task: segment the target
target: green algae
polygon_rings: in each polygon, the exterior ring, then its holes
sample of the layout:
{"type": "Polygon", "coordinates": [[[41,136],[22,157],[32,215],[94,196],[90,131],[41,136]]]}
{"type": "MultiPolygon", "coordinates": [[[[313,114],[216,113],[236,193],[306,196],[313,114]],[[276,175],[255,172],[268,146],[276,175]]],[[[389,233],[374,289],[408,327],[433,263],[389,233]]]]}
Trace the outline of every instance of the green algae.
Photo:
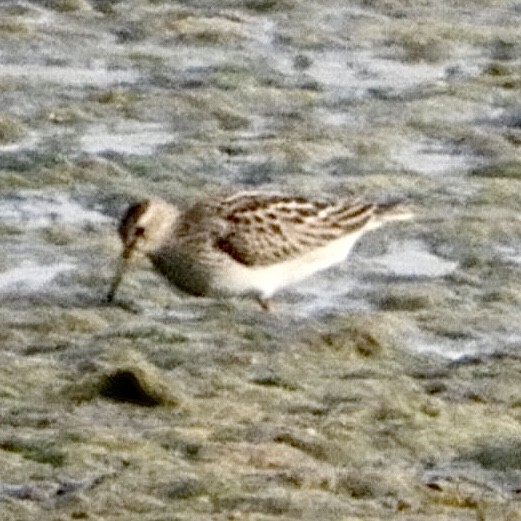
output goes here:
{"type": "Polygon", "coordinates": [[[22,22],[14,20],[2,20],[0,23],[0,38],[4,40],[11,39],[26,38],[31,35],[31,32],[27,25],[22,22]]]}
{"type": "Polygon", "coordinates": [[[521,179],[521,161],[511,160],[513,161],[504,161],[473,169],[469,174],[473,176],[487,178],[498,178],[521,179]]]}
{"type": "Polygon", "coordinates": [[[39,463],[50,465],[54,467],[60,467],[64,465],[66,456],[64,452],[58,449],[47,441],[32,440],[29,442],[21,440],[11,439],[0,441],[0,450],[21,454],[22,457],[39,463]]]}
{"type": "Polygon", "coordinates": [[[4,114],[0,114],[0,143],[4,144],[7,143],[11,143],[20,139],[25,133],[24,127],[21,122],[14,118],[4,114]]]}

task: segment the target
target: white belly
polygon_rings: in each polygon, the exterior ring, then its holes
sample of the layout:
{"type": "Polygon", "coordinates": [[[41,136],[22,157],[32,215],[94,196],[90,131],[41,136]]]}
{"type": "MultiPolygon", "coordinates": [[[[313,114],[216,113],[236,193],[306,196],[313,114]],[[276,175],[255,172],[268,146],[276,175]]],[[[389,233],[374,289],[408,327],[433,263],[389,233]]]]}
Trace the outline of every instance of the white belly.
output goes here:
{"type": "Polygon", "coordinates": [[[334,241],[321,248],[315,249],[299,257],[279,263],[267,266],[251,267],[245,266],[235,262],[215,278],[212,285],[215,292],[223,294],[255,294],[267,299],[283,287],[296,283],[317,272],[324,270],[345,260],[362,233],[355,233],[334,241]]]}

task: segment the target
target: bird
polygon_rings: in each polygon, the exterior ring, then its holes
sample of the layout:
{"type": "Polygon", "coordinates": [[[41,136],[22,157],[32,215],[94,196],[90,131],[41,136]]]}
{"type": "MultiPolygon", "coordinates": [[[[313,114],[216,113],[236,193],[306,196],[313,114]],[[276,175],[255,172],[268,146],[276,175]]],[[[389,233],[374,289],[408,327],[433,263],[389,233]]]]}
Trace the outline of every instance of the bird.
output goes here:
{"type": "Polygon", "coordinates": [[[227,195],[204,198],[183,209],[163,199],[155,198],[145,199],[130,205],[122,217],[118,230],[123,248],[116,272],[106,298],[107,302],[112,302],[132,256],[138,252],[148,257],[155,269],[180,291],[194,296],[213,297],[250,296],[254,298],[264,310],[270,311],[272,296],[284,287],[294,284],[344,261],[361,236],[389,222],[410,219],[413,215],[412,211],[400,202],[377,202],[354,198],[331,200],[273,193],[244,191],[227,195]]]}

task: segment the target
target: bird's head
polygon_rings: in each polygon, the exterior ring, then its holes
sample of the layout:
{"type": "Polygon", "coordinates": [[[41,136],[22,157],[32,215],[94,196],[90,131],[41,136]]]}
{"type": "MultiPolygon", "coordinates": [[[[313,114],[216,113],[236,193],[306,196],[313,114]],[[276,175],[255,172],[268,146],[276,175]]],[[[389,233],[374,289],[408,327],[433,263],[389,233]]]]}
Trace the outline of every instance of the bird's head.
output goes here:
{"type": "Polygon", "coordinates": [[[136,251],[146,254],[150,254],[160,248],[168,239],[168,235],[172,234],[179,212],[176,207],[161,199],[147,199],[131,205],[127,210],[121,220],[118,228],[118,232],[123,245],[123,249],[117,271],[107,298],[110,303],[113,299],[132,254],[136,251]]]}

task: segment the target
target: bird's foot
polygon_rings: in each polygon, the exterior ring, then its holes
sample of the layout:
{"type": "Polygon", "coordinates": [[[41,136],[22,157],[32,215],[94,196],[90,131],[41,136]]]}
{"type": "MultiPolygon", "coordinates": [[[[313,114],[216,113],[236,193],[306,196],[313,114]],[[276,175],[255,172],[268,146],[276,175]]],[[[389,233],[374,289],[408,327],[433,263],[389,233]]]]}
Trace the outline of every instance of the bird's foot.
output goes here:
{"type": "Polygon", "coordinates": [[[268,312],[272,311],[271,310],[271,301],[270,299],[266,299],[261,297],[257,297],[257,301],[263,310],[263,311],[268,312]]]}

